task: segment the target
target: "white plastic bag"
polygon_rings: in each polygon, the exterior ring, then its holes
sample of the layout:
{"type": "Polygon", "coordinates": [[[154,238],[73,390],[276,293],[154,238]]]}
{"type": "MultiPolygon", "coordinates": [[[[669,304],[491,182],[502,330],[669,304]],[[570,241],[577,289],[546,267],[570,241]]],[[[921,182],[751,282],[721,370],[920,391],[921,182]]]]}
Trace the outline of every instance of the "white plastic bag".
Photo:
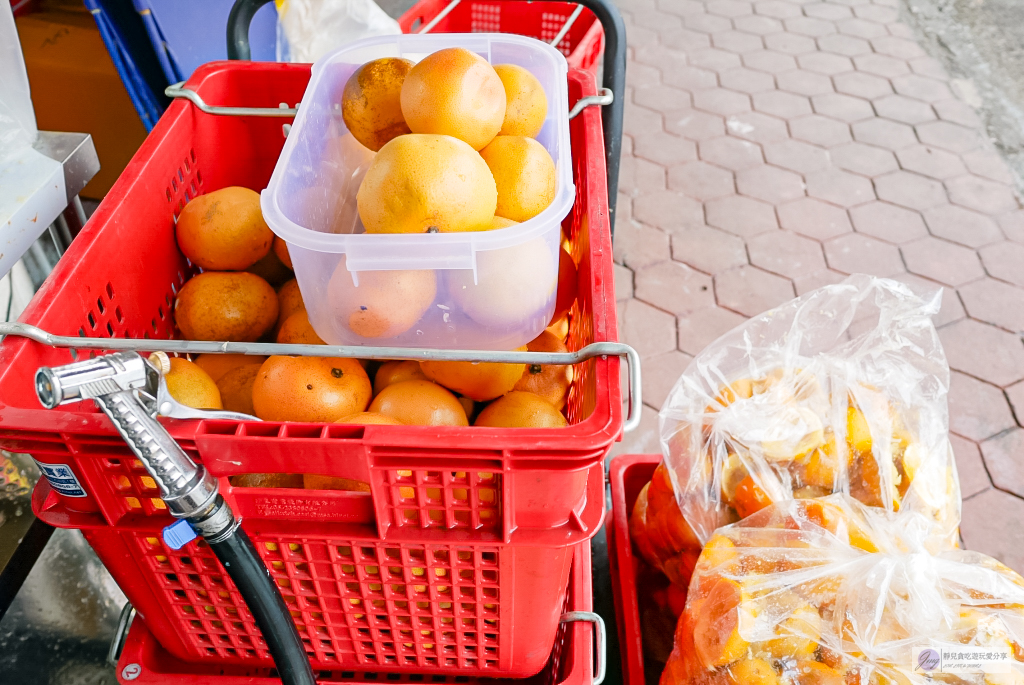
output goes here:
{"type": "Polygon", "coordinates": [[[389,16],[372,0],[276,0],[278,13],[277,46],[277,60],[284,62],[314,62],[328,52],[359,39],[381,35],[400,34],[401,30],[397,22],[389,16]]]}
{"type": "Polygon", "coordinates": [[[937,524],[933,539],[938,547],[955,545],[960,516],[959,486],[948,434],[947,394],[950,374],[931,316],[938,311],[940,292],[921,300],[904,283],[856,274],[841,283],[821,288],[754,318],[715,341],[693,360],[670,394],[659,415],[662,448],[679,507],[701,544],[719,527],[750,515],[773,502],[846,493],[865,504],[889,511],[920,511],[937,524]]]}
{"type": "Polygon", "coordinates": [[[0,6],[0,162],[14,152],[33,143],[37,133],[36,122],[31,100],[28,78],[12,11],[9,2],[0,6]]]}

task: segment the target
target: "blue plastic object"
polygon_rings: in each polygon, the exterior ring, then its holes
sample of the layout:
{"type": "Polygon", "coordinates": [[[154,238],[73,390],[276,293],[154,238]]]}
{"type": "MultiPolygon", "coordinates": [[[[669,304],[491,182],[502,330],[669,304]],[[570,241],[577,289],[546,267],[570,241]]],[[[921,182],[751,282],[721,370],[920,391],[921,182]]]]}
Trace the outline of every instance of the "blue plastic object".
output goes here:
{"type": "Polygon", "coordinates": [[[162,533],[164,541],[172,550],[179,550],[190,542],[198,537],[198,536],[187,520],[179,520],[174,523],[164,528],[162,533]]]}
{"type": "MultiPolygon", "coordinates": [[[[228,17],[234,0],[131,0],[143,21],[169,85],[187,79],[198,66],[207,62],[227,59],[226,44],[226,29],[228,17]]],[[[272,2],[255,13],[249,32],[253,61],[274,61],[276,57],[276,10],[272,2]]]]}

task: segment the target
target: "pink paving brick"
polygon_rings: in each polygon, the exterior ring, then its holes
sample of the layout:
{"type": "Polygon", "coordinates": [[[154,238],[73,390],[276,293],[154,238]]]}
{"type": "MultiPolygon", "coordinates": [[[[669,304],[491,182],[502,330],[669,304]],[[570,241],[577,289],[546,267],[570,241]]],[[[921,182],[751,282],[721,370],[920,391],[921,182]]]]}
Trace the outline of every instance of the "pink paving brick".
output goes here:
{"type": "Polygon", "coordinates": [[[666,69],[662,77],[664,84],[688,91],[715,87],[718,83],[715,72],[695,66],[689,66],[670,70],[666,69]]]}
{"type": "Polygon", "coordinates": [[[851,126],[854,137],[857,141],[896,151],[914,144],[918,142],[913,128],[908,125],[884,119],[879,118],[855,123],[851,126]]]}
{"type": "Polygon", "coordinates": [[[966,314],[956,290],[910,273],[907,273],[892,277],[897,281],[908,285],[914,293],[923,298],[931,298],[936,292],[941,290],[941,300],[939,313],[933,317],[933,323],[937,328],[956,321],[966,318],[966,314]]]}
{"type": "Polygon", "coordinates": [[[764,145],[764,152],[767,162],[775,166],[806,174],[830,168],[829,154],[824,150],[806,142],[790,139],[764,145]]]}
{"type": "Polygon", "coordinates": [[[853,64],[849,57],[822,52],[814,52],[796,58],[801,69],[830,76],[833,76],[847,72],[853,71],[853,64]]]}
{"type": "Polygon", "coordinates": [[[751,69],[771,74],[776,74],[789,71],[795,69],[797,65],[795,60],[792,56],[779,52],[768,50],[760,50],[742,55],[742,61],[745,66],[751,69]]]}
{"type": "Polygon", "coordinates": [[[638,299],[632,299],[624,302],[620,315],[623,326],[623,341],[635,348],[641,356],[652,356],[676,349],[676,324],[675,317],[638,299]]]}
{"type": "Polygon", "coordinates": [[[1018,210],[997,216],[997,221],[1006,236],[1009,240],[1024,244],[1024,211],[1018,210]]]}
{"type": "Polygon", "coordinates": [[[837,92],[843,93],[871,100],[893,93],[890,82],[886,79],[873,75],[861,72],[837,75],[834,79],[835,87],[837,92]]]}
{"type": "Polygon", "coordinates": [[[851,18],[854,16],[851,8],[842,5],[825,2],[814,2],[803,6],[803,11],[806,16],[828,20],[835,20],[851,18]]]}
{"type": "Polygon", "coordinates": [[[676,350],[654,356],[643,358],[641,364],[643,383],[643,397],[644,401],[654,406],[660,407],[664,402],[677,381],[692,360],[692,356],[676,350]]]}
{"type": "Polygon", "coordinates": [[[785,121],[759,112],[743,112],[728,116],[726,122],[727,129],[731,135],[758,143],[763,144],[785,140],[788,136],[787,128],[785,121]]]}
{"type": "Polygon", "coordinates": [[[658,111],[689,108],[693,103],[690,94],[683,90],[659,84],[636,88],[633,92],[633,101],[637,104],[646,108],[658,111]]]}
{"type": "Polygon", "coordinates": [[[977,128],[981,126],[981,121],[974,109],[967,104],[957,99],[951,99],[931,104],[933,108],[941,119],[965,126],[971,128],[977,128]]]}
{"type": "Polygon", "coordinates": [[[766,233],[747,241],[751,264],[773,273],[791,278],[824,270],[826,267],[820,243],[798,234],[786,231],[766,233]]]}
{"type": "Polygon", "coordinates": [[[811,38],[805,36],[784,32],[780,32],[764,36],[764,43],[767,49],[774,50],[785,54],[794,55],[799,55],[808,53],[814,51],[816,47],[815,41],[811,38]]]}
{"type": "Polygon", "coordinates": [[[1020,206],[1012,190],[1009,186],[972,175],[966,175],[945,181],[946,188],[951,202],[972,209],[990,214],[998,214],[1016,209],[1020,206]]]}
{"type": "Polygon", "coordinates": [[[742,67],[719,72],[719,81],[721,86],[730,90],[750,94],[762,93],[775,90],[774,78],[770,74],[742,67]]]}
{"type": "Polygon", "coordinates": [[[906,243],[927,236],[928,232],[920,213],[882,201],[877,201],[851,208],[850,213],[855,230],[859,233],[872,236],[894,244],[906,243]]]}
{"type": "Polygon", "coordinates": [[[724,135],[725,131],[724,120],[720,116],[692,109],[685,109],[666,113],[665,118],[665,129],[672,133],[694,141],[708,139],[724,135]]]}
{"type": "Polygon", "coordinates": [[[960,527],[961,533],[968,548],[986,553],[1014,569],[1024,569],[1024,527],[1019,524],[1024,518],[1024,500],[994,488],[985,491],[963,503],[963,520],[960,527]],[[998,516],[993,516],[993,512],[998,512],[998,516]]]}
{"type": "Polygon", "coordinates": [[[845,123],[819,114],[815,114],[790,120],[790,130],[793,138],[801,140],[823,147],[834,147],[851,141],[850,127],[845,123]]]}
{"type": "Polygon", "coordinates": [[[812,198],[802,198],[792,202],[786,203],[776,207],[781,227],[819,241],[823,241],[852,231],[852,227],[846,211],[834,205],[812,198]]]}
{"type": "Polygon", "coordinates": [[[950,430],[962,436],[978,442],[985,440],[1016,425],[1014,418],[1002,389],[954,370],[951,375],[949,394],[950,430]]]}
{"type": "Polygon", "coordinates": [[[716,115],[727,116],[751,110],[751,99],[749,95],[721,88],[713,88],[705,90],[700,90],[693,93],[694,108],[716,115]]]}
{"type": "Polygon", "coordinates": [[[901,249],[907,268],[911,272],[950,286],[960,286],[983,277],[984,273],[978,255],[974,250],[935,237],[927,237],[904,245],[901,249]]]}
{"type": "Polygon", "coordinates": [[[739,54],[760,50],[765,48],[762,38],[752,34],[737,31],[725,31],[718,33],[711,34],[711,42],[714,47],[722,49],[739,54]]]}
{"type": "Polygon", "coordinates": [[[836,169],[831,169],[824,171],[806,175],[807,194],[812,197],[827,201],[845,208],[852,207],[875,199],[875,194],[870,181],[863,177],[836,169]]]}
{"type": "Polygon", "coordinates": [[[1020,497],[1024,497],[1024,460],[1020,460],[1020,455],[1024,453],[1024,429],[1017,428],[981,443],[982,455],[994,485],[999,489],[1010,492],[1020,497]]]}
{"type": "Polygon", "coordinates": [[[614,256],[616,261],[632,269],[663,261],[670,258],[670,236],[662,230],[633,222],[623,224],[622,230],[617,230],[614,243],[614,256]]]}
{"type": "Polygon", "coordinates": [[[917,174],[905,171],[898,171],[876,178],[874,182],[876,192],[879,198],[910,209],[925,210],[946,203],[946,194],[941,183],[917,174]]]}
{"type": "MultiPolygon", "coordinates": [[[[705,273],[713,275],[749,263],[744,241],[740,238],[725,231],[708,226],[695,226],[672,230],[672,258],[705,273]]],[[[774,231],[775,225],[769,225],[768,230],[774,231]]]]}
{"type": "Polygon", "coordinates": [[[764,36],[770,34],[776,33],[783,30],[783,24],[778,20],[772,17],[759,16],[746,16],[734,18],[733,23],[736,29],[751,34],[764,36]]]}
{"type": "Polygon", "coordinates": [[[688,51],[687,55],[690,65],[710,70],[723,70],[732,67],[741,66],[741,57],[733,53],[715,48],[707,48],[688,51]]]}
{"type": "Polygon", "coordinates": [[[768,203],[748,197],[736,195],[708,201],[705,206],[706,218],[708,224],[738,236],[748,237],[778,228],[774,207],[768,203]]]}
{"type": "Polygon", "coordinates": [[[812,113],[812,106],[809,98],[779,90],[773,89],[766,92],[757,93],[752,97],[754,109],[761,112],[784,119],[789,119],[803,115],[808,115],[812,113]]]}
{"type": "Polygon", "coordinates": [[[991,487],[991,482],[986,471],[979,446],[975,442],[951,433],[950,439],[956,461],[961,490],[961,496],[965,499],[973,496],[991,487]]]}
{"type": "Polygon", "coordinates": [[[903,169],[940,180],[952,178],[967,172],[964,163],[960,156],[935,148],[924,145],[914,145],[897,151],[896,155],[903,169]]]}
{"type": "Polygon", "coordinates": [[[715,292],[719,305],[748,316],[753,316],[779,305],[793,298],[795,293],[792,283],[789,279],[772,274],[752,266],[743,266],[715,276],[715,292]]]}
{"type": "Polygon", "coordinates": [[[896,247],[869,236],[853,233],[835,238],[824,243],[824,249],[829,268],[848,274],[861,273],[884,277],[901,274],[905,269],[896,247]]]}
{"type": "Polygon", "coordinates": [[[1007,184],[1014,184],[1014,179],[1005,161],[994,150],[980,149],[962,155],[963,162],[970,172],[996,182],[1007,184]]]}
{"type": "Polygon", "coordinates": [[[756,167],[736,173],[736,187],[740,194],[770,203],[775,205],[804,196],[804,182],[798,174],[784,169],[766,165],[756,167]]]}
{"type": "Polygon", "coordinates": [[[834,164],[839,168],[869,177],[879,176],[900,168],[895,155],[891,151],[861,143],[852,143],[831,149],[829,153],[834,164]]]}
{"type": "Polygon", "coordinates": [[[1015,416],[1019,425],[1024,425],[1024,380],[1006,388],[1006,393],[1015,416]]]}
{"type": "Polygon", "coordinates": [[[755,3],[754,7],[757,14],[781,19],[787,19],[800,16],[801,11],[798,5],[784,0],[762,0],[755,3]]]}
{"type": "Polygon", "coordinates": [[[751,3],[737,0],[711,0],[705,4],[708,13],[731,18],[752,14],[753,10],[751,3]]]}
{"type": "Polygon", "coordinates": [[[952,93],[944,81],[915,74],[910,74],[892,79],[893,86],[898,94],[926,102],[932,102],[946,100],[952,97],[952,93]]]}
{"type": "Polygon", "coordinates": [[[1024,298],[1020,289],[1016,286],[991,278],[985,278],[959,288],[959,293],[968,314],[974,319],[992,324],[1012,332],[1024,333],[1024,298]]]}
{"type": "Polygon", "coordinates": [[[840,121],[851,123],[873,117],[874,112],[870,103],[863,99],[847,95],[835,93],[813,96],[812,101],[815,112],[840,121]]]}
{"type": "Polygon", "coordinates": [[[873,22],[858,18],[840,20],[836,23],[838,30],[842,33],[867,39],[877,38],[886,35],[886,29],[882,26],[873,22]]]}
{"type": "Polygon", "coordinates": [[[700,202],[675,191],[667,190],[640,196],[634,199],[633,208],[634,217],[638,220],[649,225],[665,229],[669,229],[702,223],[703,219],[703,212],[700,202]]]}
{"type": "Polygon", "coordinates": [[[723,32],[728,31],[732,28],[732,24],[728,18],[701,13],[695,13],[685,17],[684,22],[688,29],[705,33],[723,32]]]}
{"type": "Polygon", "coordinates": [[[1024,379],[1024,345],[1019,336],[990,325],[970,319],[964,319],[939,329],[939,336],[945,350],[950,367],[1000,387],[1006,387],[1024,379]]]}
{"type": "Polygon", "coordinates": [[[820,37],[817,41],[817,44],[820,49],[826,52],[850,57],[870,53],[872,49],[868,41],[856,37],[839,34],[832,34],[820,37]]]}
{"type": "Polygon", "coordinates": [[[900,95],[887,95],[873,100],[874,108],[881,117],[908,124],[920,124],[938,119],[935,113],[929,104],[900,95]]]}
{"type": "Polygon", "coordinates": [[[664,166],[697,159],[697,151],[696,146],[692,141],[661,131],[655,131],[650,134],[634,136],[634,155],[660,166],[664,166]]]}
{"type": "Polygon", "coordinates": [[[871,48],[877,53],[901,59],[908,60],[920,57],[925,56],[925,51],[912,40],[890,36],[882,36],[884,37],[875,38],[870,41],[871,48]]]}
{"type": "Polygon", "coordinates": [[[1024,245],[1013,242],[1005,241],[984,247],[979,252],[985,268],[991,276],[1013,284],[1024,289],[1024,245]]]}
{"type": "Polygon", "coordinates": [[[831,22],[809,17],[797,17],[790,19],[786,19],[784,23],[786,30],[792,33],[804,35],[810,37],[819,38],[836,32],[835,25],[831,22]]]}
{"type": "Polygon", "coordinates": [[[849,275],[826,269],[819,271],[799,276],[793,279],[794,286],[799,297],[811,291],[825,286],[839,283],[846,279],[849,275]]]}
{"type": "Polygon", "coordinates": [[[731,171],[738,171],[762,165],[764,161],[762,149],[758,144],[728,136],[719,137],[699,143],[699,155],[702,160],[731,171]]]}
{"type": "Polygon", "coordinates": [[[779,88],[785,91],[800,95],[810,96],[833,92],[832,80],[827,76],[802,70],[796,70],[776,75],[776,81],[779,88]]]}
{"type": "Polygon", "coordinates": [[[702,161],[696,161],[674,166],[668,170],[668,185],[670,189],[676,190],[690,197],[703,201],[734,194],[735,190],[733,174],[729,171],[702,161]]]}
{"type": "Polygon", "coordinates": [[[692,355],[696,355],[717,338],[743,323],[747,317],[718,306],[693,311],[688,316],[679,318],[678,325],[678,345],[680,350],[692,355]]]}
{"type": "Polygon", "coordinates": [[[989,216],[953,205],[940,205],[924,212],[924,218],[932,235],[970,247],[976,248],[1003,240],[1003,236],[995,221],[989,216]]]}
{"type": "Polygon", "coordinates": [[[981,139],[977,132],[964,126],[946,121],[939,121],[922,124],[915,127],[918,136],[922,143],[936,147],[956,153],[964,153],[976,149],[981,146],[981,139]]]}
{"type": "MultiPolygon", "coordinates": [[[[687,66],[687,57],[685,52],[669,48],[659,44],[655,40],[637,45],[633,50],[633,59],[637,62],[653,67],[660,71],[667,69],[671,70],[687,66]]],[[[636,88],[636,84],[631,81],[630,85],[636,88]]]]}
{"type": "Polygon", "coordinates": [[[637,269],[634,276],[635,297],[660,309],[676,315],[684,315],[693,310],[714,305],[715,301],[711,277],[677,261],[667,261],[637,269]]]}

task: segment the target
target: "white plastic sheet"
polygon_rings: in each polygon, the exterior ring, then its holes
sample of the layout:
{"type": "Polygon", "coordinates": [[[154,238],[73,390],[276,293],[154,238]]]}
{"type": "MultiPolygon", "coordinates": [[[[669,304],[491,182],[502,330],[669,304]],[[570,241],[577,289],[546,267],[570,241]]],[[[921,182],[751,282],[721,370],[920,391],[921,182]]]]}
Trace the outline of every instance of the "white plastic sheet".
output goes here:
{"type": "Polygon", "coordinates": [[[277,60],[285,62],[314,62],[328,52],[360,39],[375,36],[402,33],[398,23],[384,12],[373,0],[277,0],[278,18],[277,45],[277,60]]]}

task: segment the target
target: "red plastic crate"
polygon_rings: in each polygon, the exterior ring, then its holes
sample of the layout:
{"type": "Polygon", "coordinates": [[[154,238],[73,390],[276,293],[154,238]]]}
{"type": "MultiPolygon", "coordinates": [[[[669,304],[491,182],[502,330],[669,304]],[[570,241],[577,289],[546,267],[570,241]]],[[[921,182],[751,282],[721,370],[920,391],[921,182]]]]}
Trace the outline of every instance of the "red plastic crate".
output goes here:
{"type": "MultiPolygon", "coordinates": [[[[617,358],[596,358],[578,366],[567,404],[568,428],[512,429],[164,420],[164,425],[189,455],[220,479],[221,490],[256,543],[279,544],[277,551],[260,546],[268,563],[283,563],[277,577],[298,584],[291,602],[300,616],[314,616],[307,625],[317,667],[457,672],[462,675],[530,675],[542,667],[558,625],[555,610],[567,582],[571,546],[592,537],[601,523],[604,501],[597,493],[604,456],[621,433],[622,415],[617,358]],[[427,612],[431,621],[475,621],[478,630],[456,628],[454,663],[443,651],[406,653],[382,631],[405,631],[404,619],[422,619],[367,576],[364,566],[399,569],[407,593],[420,586],[410,574],[427,567],[418,558],[437,548],[472,556],[472,568],[445,566],[446,571],[473,573],[474,614],[463,616],[459,601],[447,602],[438,588],[461,594],[462,588],[430,576],[427,612]],[[249,472],[314,473],[369,482],[371,493],[231,487],[228,476],[249,472]],[[356,624],[355,611],[326,611],[327,598],[385,603],[381,614],[362,614],[368,624],[356,624]],[[319,563],[353,568],[356,578],[331,578],[331,596],[317,581],[319,563]],[[497,613],[497,632],[481,631],[485,605],[497,613]],[[361,561],[349,565],[340,550],[347,547],[361,561]],[[348,582],[358,583],[360,597],[346,595],[348,582]]],[[[250,655],[213,630],[233,623],[239,608],[209,555],[172,554],[151,542],[171,520],[153,482],[105,418],[90,402],[44,411],[35,396],[33,377],[38,366],[68,364],[77,354],[9,337],[0,346],[0,447],[72,469],[88,495],[79,499],[57,494],[42,480],[32,497],[35,514],[54,526],[87,529],[87,537],[165,648],[181,659],[267,663],[257,644],[250,655]],[[202,574],[188,568],[202,558],[202,574]],[[188,605],[198,617],[184,616],[188,605]]],[[[264,188],[284,141],[280,119],[209,116],[180,100],[172,104],[21,318],[56,334],[150,338],[175,336],[170,313],[175,293],[193,270],[174,244],[174,218],[190,197],[228,185],[264,188]]],[[[570,129],[577,200],[563,227],[578,265],[578,299],[572,310],[569,349],[616,338],[610,238],[600,112],[592,106],[573,121],[570,129]]],[[[309,77],[308,64],[208,63],[187,84],[212,105],[268,107],[299,101],[309,77]]],[[[594,93],[593,77],[578,70],[569,73],[570,102],[594,93]]],[[[244,621],[239,633],[252,640],[253,625],[244,621]]]]}
{"type": "MultiPolygon", "coordinates": [[[[160,646],[144,621],[137,618],[132,624],[116,667],[119,682],[137,685],[274,685],[281,682],[268,668],[250,668],[238,666],[219,667],[214,670],[207,665],[191,664],[177,659],[160,646]],[[125,679],[125,673],[135,676],[129,681],[125,679]]],[[[522,685],[592,685],[595,669],[594,626],[586,623],[561,624],[545,665],[538,674],[528,679],[514,681],[522,685]]],[[[482,685],[514,682],[491,679],[413,674],[384,674],[373,671],[350,671],[331,669],[318,672],[318,682],[335,684],[379,682],[418,683],[458,683],[468,685],[482,685]]],[[[561,611],[592,611],[591,556],[589,543],[582,543],[575,546],[569,585],[564,599],[559,605],[561,611]]]]}
{"type": "MultiPolygon", "coordinates": [[[[606,523],[606,537],[622,664],[623,685],[645,685],[646,679],[636,575],[639,558],[634,555],[629,535],[629,518],[636,500],[644,485],[650,481],[657,466],[661,461],[661,455],[621,455],[611,460],[609,471],[612,509],[606,523]]],[[[656,683],[660,676],[660,672],[650,674],[652,681],[656,683]]]]}
{"type": "MultiPolygon", "coordinates": [[[[577,7],[576,3],[548,2],[523,2],[519,0],[461,0],[431,29],[431,33],[461,33],[500,32],[530,36],[548,42],[554,39],[577,7]]],[[[604,34],[601,24],[589,9],[583,9],[569,30],[555,47],[566,56],[570,69],[582,69],[596,74],[603,47],[604,34]]],[[[414,33],[435,18],[451,4],[451,0],[420,0],[399,18],[399,24],[404,33],[414,33]]]]}

